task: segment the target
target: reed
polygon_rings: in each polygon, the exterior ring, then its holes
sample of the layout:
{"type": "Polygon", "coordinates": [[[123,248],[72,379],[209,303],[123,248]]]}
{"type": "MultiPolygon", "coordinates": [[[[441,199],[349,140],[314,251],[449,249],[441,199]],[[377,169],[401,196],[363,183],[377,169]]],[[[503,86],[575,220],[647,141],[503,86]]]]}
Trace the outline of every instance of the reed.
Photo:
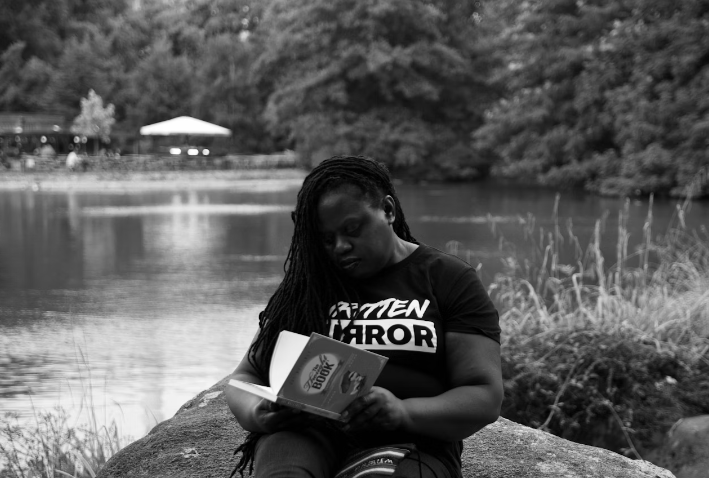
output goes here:
{"type": "MultiPolygon", "coordinates": [[[[491,292],[503,309],[502,318],[506,341],[522,336],[531,341],[537,334],[565,329],[576,330],[590,327],[616,333],[629,332],[638,337],[655,342],[659,350],[676,351],[679,347],[691,363],[701,360],[707,361],[709,325],[709,235],[706,230],[688,232],[682,227],[672,227],[661,239],[653,241],[651,233],[652,219],[652,200],[644,227],[643,243],[632,254],[628,254],[627,205],[619,214],[616,262],[609,267],[600,250],[600,233],[605,219],[597,220],[593,238],[584,252],[581,248],[570,221],[566,223],[566,235],[562,235],[559,219],[554,213],[554,229],[545,234],[540,228],[540,240],[531,259],[520,259],[514,255],[508,256],[506,273],[496,278],[491,287],[491,292]],[[575,255],[573,263],[561,263],[559,249],[564,243],[572,245],[575,255]],[[631,258],[640,263],[636,266],[630,267],[631,258]]],[[[525,228],[534,228],[534,220],[526,222],[525,228]]],[[[527,235],[533,237],[532,230],[527,235]]]]}
{"type": "Polygon", "coordinates": [[[70,413],[65,408],[58,406],[48,411],[39,411],[33,406],[33,417],[29,421],[15,413],[4,413],[4,419],[0,423],[0,478],[94,478],[102,466],[127,443],[127,438],[122,436],[114,419],[107,423],[99,415],[101,408],[94,403],[89,363],[80,349],[78,353],[82,371],[82,390],[78,411],[70,413]]]}
{"type": "Polygon", "coordinates": [[[607,214],[596,222],[593,236],[586,248],[582,248],[570,218],[562,222],[558,215],[558,195],[550,231],[536,226],[536,218],[529,216],[523,225],[529,254],[520,254],[520,244],[509,244],[498,229],[493,230],[506,254],[504,273],[497,276],[490,287],[490,294],[501,312],[503,367],[506,397],[503,416],[579,442],[605,447],[637,457],[656,446],[663,433],[680,417],[709,411],[709,235],[706,230],[688,231],[683,219],[690,202],[677,207],[676,224],[657,237],[653,236],[652,198],[646,215],[641,244],[630,253],[628,228],[629,202],[619,211],[614,262],[610,263],[601,251],[601,235],[608,222],[607,214]]]}

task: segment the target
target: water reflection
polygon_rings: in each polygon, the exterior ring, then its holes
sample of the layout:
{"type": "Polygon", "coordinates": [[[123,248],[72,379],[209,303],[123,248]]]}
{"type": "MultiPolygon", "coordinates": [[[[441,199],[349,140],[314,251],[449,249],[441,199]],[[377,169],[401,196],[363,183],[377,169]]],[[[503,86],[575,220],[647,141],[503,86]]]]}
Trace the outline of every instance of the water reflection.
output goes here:
{"type": "MultiPolygon", "coordinates": [[[[31,416],[33,408],[48,409],[59,403],[75,409],[89,399],[104,410],[106,419],[117,419],[126,433],[139,438],[157,422],[172,416],[182,404],[229,373],[243,355],[255,330],[257,315],[279,283],[293,227],[289,213],[294,204],[298,185],[241,190],[181,191],[137,191],[130,193],[0,191],[0,408],[31,416]]],[[[550,228],[554,193],[479,185],[450,186],[399,186],[399,194],[413,233],[420,240],[441,249],[454,241],[470,261],[482,264],[481,276],[487,283],[500,268],[499,236],[491,233],[491,223],[512,242],[523,243],[521,227],[528,219],[527,212],[534,214],[539,225],[550,228]]],[[[612,258],[615,245],[613,222],[623,201],[568,194],[561,199],[559,216],[573,218],[575,232],[585,244],[597,219],[610,210],[604,241],[612,258]]],[[[647,202],[632,203],[629,227],[633,239],[641,237],[647,202]]],[[[662,231],[675,212],[674,203],[666,201],[655,206],[656,231],[662,231]]],[[[696,204],[687,222],[709,217],[708,204],[696,204]]]]}
{"type": "Polygon", "coordinates": [[[29,418],[35,409],[48,409],[59,403],[76,410],[87,401],[102,409],[107,420],[115,419],[122,423],[123,432],[138,437],[147,432],[155,423],[171,416],[184,402],[232,370],[253,336],[258,312],[281,279],[281,269],[292,227],[289,215],[296,192],[293,188],[249,194],[248,202],[240,201],[244,193],[214,192],[209,194],[192,191],[109,195],[78,193],[0,192],[0,365],[0,397],[3,411],[14,410],[29,418]]]}

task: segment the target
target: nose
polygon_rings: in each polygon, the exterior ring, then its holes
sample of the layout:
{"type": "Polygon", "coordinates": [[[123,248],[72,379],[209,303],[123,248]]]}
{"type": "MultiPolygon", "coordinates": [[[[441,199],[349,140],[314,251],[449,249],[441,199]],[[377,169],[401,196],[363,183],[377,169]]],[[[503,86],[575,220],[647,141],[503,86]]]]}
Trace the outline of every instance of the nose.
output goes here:
{"type": "Polygon", "coordinates": [[[334,252],[337,256],[348,252],[352,249],[352,244],[343,237],[338,235],[335,239],[334,252]]]}

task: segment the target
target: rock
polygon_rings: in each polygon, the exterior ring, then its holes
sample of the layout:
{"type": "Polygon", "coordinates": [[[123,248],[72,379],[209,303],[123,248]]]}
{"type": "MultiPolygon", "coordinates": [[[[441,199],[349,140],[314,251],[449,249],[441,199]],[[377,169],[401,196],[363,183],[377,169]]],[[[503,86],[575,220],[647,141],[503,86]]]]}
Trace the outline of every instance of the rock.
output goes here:
{"type": "Polygon", "coordinates": [[[681,419],[676,422],[668,432],[662,445],[651,453],[648,459],[657,464],[673,471],[677,478],[706,478],[709,474],[709,414],[681,419]]]}
{"type": "MultiPolygon", "coordinates": [[[[154,427],[149,434],[118,452],[98,474],[98,478],[126,478],[130,477],[173,478],[189,477],[202,478],[214,477],[228,478],[238,459],[232,453],[246,435],[229,411],[222,392],[227,382],[226,378],[181,407],[175,416],[154,427]]],[[[541,431],[529,428],[502,418],[466,440],[463,457],[463,477],[480,478],[540,478],[545,477],[588,478],[674,478],[673,474],[646,461],[629,459],[607,450],[574,443],[541,431]]]]}
{"type": "Polygon", "coordinates": [[[673,478],[672,473],[647,461],[641,460],[632,460],[609,450],[580,444],[501,418],[495,422],[466,440],[462,460],[464,477],[477,478],[539,478],[548,477],[579,478],[673,478]]]}

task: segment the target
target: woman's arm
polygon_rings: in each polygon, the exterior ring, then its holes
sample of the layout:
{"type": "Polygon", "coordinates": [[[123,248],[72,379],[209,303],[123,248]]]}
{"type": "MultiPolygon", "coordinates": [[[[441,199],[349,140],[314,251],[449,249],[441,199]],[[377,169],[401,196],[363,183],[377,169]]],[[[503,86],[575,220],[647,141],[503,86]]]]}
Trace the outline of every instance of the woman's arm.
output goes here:
{"type": "Polygon", "coordinates": [[[347,410],[347,416],[352,417],[349,423],[350,428],[375,426],[390,430],[399,430],[448,441],[454,441],[466,438],[498,418],[503,396],[499,343],[483,335],[449,332],[445,334],[449,384],[451,388],[438,396],[400,400],[387,390],[379,387],[373,387],[370,393],[354,402],[347,410]]]}
{"type": "MultiPolygon", "coordinates": [[[[227,385],[225,391],[225,398],[230,409],[244,430],[265,433],[272,433],[278,430],[294,426],[302,420],[299,411],[280,406],[274,403],[232,386],[227,385]]],[[[248,350],[235,370],[229,377],[230,378],[261,385],[267,385],[259,376],[256,370],[248,359],[248,350]]],[[[253,340],[252,345],[258,336],[258,331],[253,340]]]]}

